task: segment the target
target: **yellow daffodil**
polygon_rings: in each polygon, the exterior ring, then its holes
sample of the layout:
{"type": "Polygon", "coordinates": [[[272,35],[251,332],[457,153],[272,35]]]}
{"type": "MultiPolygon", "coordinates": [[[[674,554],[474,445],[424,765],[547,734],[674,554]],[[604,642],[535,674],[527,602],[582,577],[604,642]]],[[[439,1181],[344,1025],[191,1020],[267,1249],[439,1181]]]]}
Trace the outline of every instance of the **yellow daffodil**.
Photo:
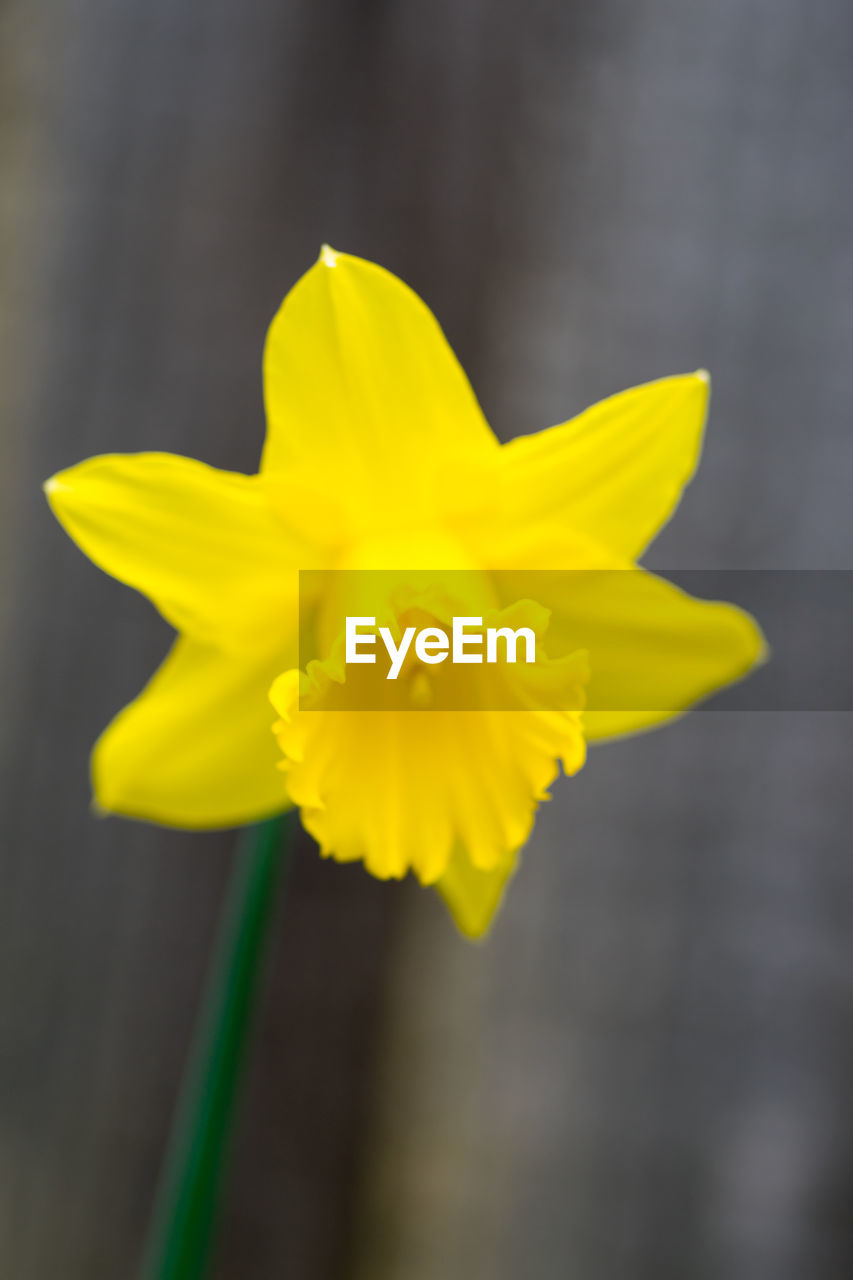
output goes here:
{"type": "Polygon", "coordinates": [[[105,571],[146,594],[179,633],[172,651],[141,694],[106,729],[92,752],[94,798],[102,810],[180,827],[207,828],[247,824],[296,804],[325,855],[361,861],[379,878],[408,872],[439,889],[464,933],[484,933],[559,763],[570,774],[583,765],[586,741],[637,731],[673,716],[750,670],[762,657],[763,641],[755,622],[734,606],[695,600],[635,565],[646,545],[668,519],[697,463],[709,391],[704,372],[662,379],[606,400],[565,424],[499,445],[431,311],[400,280],[372,263],[327,249],[288,295],[270,328],[263,364],[268,431],[258,476],[228,473],[170,454],[105,455],[84,462],[48,480],[45,491],[59,521],[87,555],[105,571]],[[526,592],[513,586],[526,571],[625,570],[626,589],[602,595],[581,572],[558,576],[546,603],[551,686],[561,689],[558,707],[414,710],[402,703],[359,711],[335,709],[329,690],[350,678],[334,670],[333,635],[308,674],[299,672],[297,609],[300,571],[368,572],[407,569],[481,573],[503,583],[502,603],[514,609],[526,592]]]}

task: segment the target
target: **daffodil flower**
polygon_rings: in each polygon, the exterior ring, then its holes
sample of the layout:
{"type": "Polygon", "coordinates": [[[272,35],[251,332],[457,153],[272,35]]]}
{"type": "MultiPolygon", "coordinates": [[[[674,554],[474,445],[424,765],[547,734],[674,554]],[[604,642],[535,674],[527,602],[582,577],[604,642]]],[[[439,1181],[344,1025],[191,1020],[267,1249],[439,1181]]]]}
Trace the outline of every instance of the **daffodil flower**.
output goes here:
{"type": "Polygon", "coordinates": [[[168,657],[141,693],[107,728],[92,751],[93,790],[100,809],[176,827],[211,828],[248,824],[297,804],[322,852],[342,860],[361,859],[377,877],[402,876],[409,870],[439,890],[463,932],[473,937],[485,932],[541,801],[560,770],[575,772],[584,762],[585,742],[637,731],[671,717],[749,671],[763,656],[763,639],[753,619],[731,605],[693,600],[664,580],[635,568],[641,553],[671,514],[698,460],[709,392],[704,372],[667,378],[616,395],[563,424],[501,445],[490,429],[462,370],[428,307],[399,280],[374,264],[324,248],[318,261],[288,294],[270,328],[263,362],[268,431],[258,475],[245,476],[165,453],[97,456],[55,476],[45,487],[53,512],[82,550],[107,573],[146,594],[179,634],[168,657]],[[631,570],[630,589],[607,604],[567,573],[564,592],[550,601],[549,638],[568,664],[565,706],[558,710],[314,712],[299,704],[297,580],[301,569],[382,570],[405,567],[500,572],[598,568],[631,570]],[[581,714],[588,665],[588,709],[581,714]]]}

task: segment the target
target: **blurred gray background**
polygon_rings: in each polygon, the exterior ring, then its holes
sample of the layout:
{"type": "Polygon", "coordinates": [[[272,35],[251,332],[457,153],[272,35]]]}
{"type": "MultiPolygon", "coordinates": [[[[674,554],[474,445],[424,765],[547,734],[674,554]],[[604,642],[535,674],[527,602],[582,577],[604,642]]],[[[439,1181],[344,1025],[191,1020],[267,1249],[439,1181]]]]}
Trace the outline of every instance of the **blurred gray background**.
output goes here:
{"type": "MultiPolygon", "coordinates": [[[[674,568],[851,568],[853,455],[853,10],[847,0],[533,0],[387,0],[5,0],[0,7],[0,786],[0,1274],[19,1280],[109,1280],[134,1274],[232,854],[233,836],[187,836],[89,815],[86,753],[101,727],[139,688],[169,644],[169,631],[144,602],[95,571],[52,522],[38,486],[49,473],[99,451],[164,449],[251,471],[263,438],[259,353],[278,300],[326,240],[400,272],[436,310],[499,433],[540,429],[631,383],[707,365],[716,381],[703,470],[648,562],[674,568]]],[[[215,1280],[846,1280],[853,1271],[853,718],[842,714],[704,712],[658,733],[600,749],[544,810],[493,938],[478,949],[458,940],[434,897],[321,862],[303,838],[280,904],[224,1205],[215,1280]]]]}

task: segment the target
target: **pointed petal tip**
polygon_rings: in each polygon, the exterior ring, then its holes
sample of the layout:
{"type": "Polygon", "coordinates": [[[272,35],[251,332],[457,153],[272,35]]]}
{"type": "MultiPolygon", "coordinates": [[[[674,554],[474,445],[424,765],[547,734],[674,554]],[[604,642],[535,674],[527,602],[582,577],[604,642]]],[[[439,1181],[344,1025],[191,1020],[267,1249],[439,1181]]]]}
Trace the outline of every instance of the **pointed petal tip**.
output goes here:
{"type": "Polygon", "coordinates": [[[45,480],[42,485],[42,490],[52,511],[61,520],[60,513],[66,510],[69,504],[69,499],[74,495],[74,486],[64,479],[65,473],[60,472],[45,480]]]}
{"type": "Polygon", "coordinates": [[[707,407],[711,397],[712,385],[711,375],[707,369],[701,368],[694,371],[692,378],[696,392],[701,399],[707,413],[707,407]]]}
{"type": "Polygon", "coordinates": [[[755,653],[752,670],[756,670],[765,665],[773,658],[773,651],[760,625],[755,619],[751,619],[755,632],[755,653]]]}
{"type": "Polygon", "coordinates": [[[324,243],[321,247],[318,263],[330,267],[337,267],[340,254],[329,245],[324,243]]]}
{"type": "Polygon", "coordinates": [[[458,934],[465,942],[479,946],[483,946],[489,938],[491,933],[492,919],[474,924],[464,923],[456,916],[452,915],[454,925],[458,934]]]}

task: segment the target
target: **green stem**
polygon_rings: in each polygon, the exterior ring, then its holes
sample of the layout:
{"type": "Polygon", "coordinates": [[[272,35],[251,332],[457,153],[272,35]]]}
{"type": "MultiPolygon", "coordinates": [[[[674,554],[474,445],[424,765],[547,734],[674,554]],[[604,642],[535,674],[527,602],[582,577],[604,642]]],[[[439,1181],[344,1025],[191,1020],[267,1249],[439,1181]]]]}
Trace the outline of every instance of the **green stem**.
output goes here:
{"type": "Polygon", "coordinates": [[[275,887],[286,859],[281,840],[289,819],[276,818],[245,829],[240,844],[196,1034],[172,1130],[142,1270],[143,1280],[201,1280],[207,1268],[229,1135],[270,919],[275,887]]]}

